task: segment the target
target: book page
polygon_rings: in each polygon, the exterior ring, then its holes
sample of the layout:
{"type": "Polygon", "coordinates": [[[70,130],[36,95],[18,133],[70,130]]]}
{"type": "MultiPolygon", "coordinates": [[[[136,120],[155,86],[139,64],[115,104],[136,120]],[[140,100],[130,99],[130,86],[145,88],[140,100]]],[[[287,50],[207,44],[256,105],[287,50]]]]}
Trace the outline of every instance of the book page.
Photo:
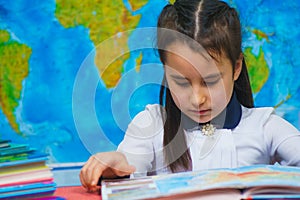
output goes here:
{"type": "Polygon", "coordinates": [[[188,197],[192,199],[200,195],[199,190],[202,197],[206,196],[213,199],[221,196],[224,200],[226,196],[233,197],[232,195],[241,196],[240,190],[235,189],[241,185],[239,185],[238,176],[231,170],[219,170],[221,171],[211,170],[213,171],[193,172],[186,172],[182,173],[153,176],[143,178],[133,179],[114,180],[102,181],[102,200],[110,199],[109,200],[124,198],[125,199],[147,199],[156,198],[171,199],[182,198],[183,194],[185,199],[188,197]],[[216,188],[220,189],[216,193],[216,188]]]}
{"type": "Polygon", "coordinates": [[[283,194],[300,194],[300,169],[295,167],[289,167],[262,165],[243,167],[232,169],[217,169],[192,172],[186,172],[153,176],[137,179],[128,179],[102,182],[102,196],[103,200],[110,200],[123,198],[126,199],[149,199],[154,198],[169,199],[175,199],[184,196],[185,200],[188,197],[192,199],[200,196],[205,199],[226,199],[227,197],[231,197],[231,199],[239,199],[251,197],[255,195],[274,195],[283,194]]]}

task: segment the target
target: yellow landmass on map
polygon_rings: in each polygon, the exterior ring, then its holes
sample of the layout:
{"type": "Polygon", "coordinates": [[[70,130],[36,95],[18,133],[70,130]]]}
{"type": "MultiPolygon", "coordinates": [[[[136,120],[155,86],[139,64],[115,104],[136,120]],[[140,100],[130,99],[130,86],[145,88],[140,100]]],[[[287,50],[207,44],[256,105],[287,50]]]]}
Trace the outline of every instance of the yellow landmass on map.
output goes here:
{"type": "Polygon", "coordinates": [[[245,59],[250,77],[251,87],[254,93],[256,93],[260,91],[260,90],[267,80],[269,76],[269,68],[265,59],[263,49],[262,51],[262,47],[260,47],[259,52],[257,56],[252,53],[252,47],[247,47],[244,52],[245,56],[246,59],[245,59]]]}
{"type": "Polygon", "coordinates": [[[129,2],[133,11],[135,11],[139,9],[148,3],[149,0],[129,0],[129,2]]]}
{"type": "MultiPolygon", "coordinates": [[[[103,0],[101,1],[93,0],[87,1],[65,0],[56,0],[56,8],[55,15],[62,25],[67,28],[73,27],[81,25],[89,29],[89,35],[96,48],[95,62],[99,72],[99,74],[107,88],[115,87],[121,77],[123,69],[123,63],[129,58],[129,49],[127,44],[129,35],[133,29],[137,26],[141,16],[140,15],[132,16],[130,12],[125,7],[122,0],[108,1],[103,0]]],[[[138,5],[142,5],[140,2],[138,5]]]]}
{"type": "Polygon", "coordinates": [[[22,87],[22,83],[24,79],[28,76],[29,70],[29,66],[28,61],[32,51],[28,46],[19,43],[15,41],[10,40],[10,34],[4,30],[0,30],[0,92],[0,106],[4,114],[7,118],[10,124],[14,130],[18,133],[20,133],[19,127],[16,122],[16,118],[14,113],[20,99],[21,95],[22,87]]]}
{"type": "Polygon", "coordinates": [[[4,30],[0,30],[0,42],[1,44],[4,43],[8,42],[10,38],[10,34],[6,31],[4,30]]]}
{"type": "Polygon", "coordinates": [[[143,55],[141,52],[138,57],[136,59],[136,72],[140,72],[140,68],[142,63],[143,55]]]}
{"type": "Polygon", "coordinates": [[[252,32],[253,33],[255,34],[257,39],[260,40],[265,39],[268,43],[269,41],[269,36],[275,35],[273,34],[275,33],[267,34],[262,31],[258,29],[253,29],[252,32]]]}
{"type": "Polygon", "coordinates": [[[279,107],[288,101],[292,96],[293,95],[289,92],[286,97],[274,106],[275,109],[279,107]]]}

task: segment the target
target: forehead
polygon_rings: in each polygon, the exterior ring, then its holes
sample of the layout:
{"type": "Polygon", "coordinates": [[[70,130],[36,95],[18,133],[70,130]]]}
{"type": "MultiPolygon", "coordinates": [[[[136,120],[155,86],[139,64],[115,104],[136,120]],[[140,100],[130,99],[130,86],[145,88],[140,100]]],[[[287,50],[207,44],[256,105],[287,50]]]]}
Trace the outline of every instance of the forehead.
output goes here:
{"type": "Polygon", "coordinates": [[[185,44],[181,43],[173,43],[167,47],[166,60],[165,59],[166,71],[168,73],[178,73],[187,78],[192,77],[200,77],[198,76],[204,77],[213,74],[219,73],[223,73],[227,70],[231,70],[230,64],[228,62],[230,61],[224,57],[218,57],[218,61],[214,60],[202,47],[199,52],[192,49],[185,44]]]}

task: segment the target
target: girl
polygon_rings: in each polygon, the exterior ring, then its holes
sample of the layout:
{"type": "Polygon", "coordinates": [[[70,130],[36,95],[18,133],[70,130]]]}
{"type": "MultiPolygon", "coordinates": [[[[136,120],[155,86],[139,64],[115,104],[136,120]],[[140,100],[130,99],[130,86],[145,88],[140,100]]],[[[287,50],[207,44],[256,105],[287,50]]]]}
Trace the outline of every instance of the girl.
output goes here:
{"type": "Polygon", "coordinates": [[[162,11],[158,20],[157,43],[160,59],[164,66],[164,77],[160,93],[160,105],[148,105],[145,110],[138,114],[129,125],[124,139],[120,144],[117,151],[101,153],[91,156],[81,171],[80,178],[83,186],[89,190],[95,190],[99,176],[112,177],[128,175],[133,173],[138,176],[194,170],[202,170],[214,168],[229,168],[259,164],[272,164],[276,162],[282,165],[300,166],[300,136],[299,131],[285,120],[275,115],[272,108],[253,108],[253,100],[247,70],[241,48],[241,31],[240,22],[236,11],[223,2],[215,0],[178,0],[172,5],[167,5],[162,11]]]}

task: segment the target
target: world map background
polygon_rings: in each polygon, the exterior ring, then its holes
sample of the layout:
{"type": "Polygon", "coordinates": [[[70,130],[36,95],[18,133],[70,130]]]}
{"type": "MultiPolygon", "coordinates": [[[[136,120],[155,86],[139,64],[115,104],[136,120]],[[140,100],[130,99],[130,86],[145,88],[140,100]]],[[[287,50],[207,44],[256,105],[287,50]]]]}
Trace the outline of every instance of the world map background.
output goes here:
{"type": "MultiPolygon", "coordinates": [[[[33,147],[50,155],[50,162],[77,162],[86,161],[91,154],[102,151],[114,150],[122,139],[128,124],[132,118],[148,104],[158,102],[159,84],[162,77],[162,68],[156,50],[149,48],[155,45],[154,39],[157,17],[165,4],[169,3],[165,0],[123,0],[83,1],[68,0],[46,1],[20,0],[12,1],[0,0],[0,138],[20,143],[28,143],[33,147]]],[[[300,74],[299,48],[300,32],[298,25],[300,21],[299,2],[290,0],[279,3],[269,0],[233,0],[227,2],[238,10],[243,27],[243,49],[248,67],[256,106],[272,106],[276,108],[276,113],[290,122],[299,129],[300,125],[300,74]]]]}

